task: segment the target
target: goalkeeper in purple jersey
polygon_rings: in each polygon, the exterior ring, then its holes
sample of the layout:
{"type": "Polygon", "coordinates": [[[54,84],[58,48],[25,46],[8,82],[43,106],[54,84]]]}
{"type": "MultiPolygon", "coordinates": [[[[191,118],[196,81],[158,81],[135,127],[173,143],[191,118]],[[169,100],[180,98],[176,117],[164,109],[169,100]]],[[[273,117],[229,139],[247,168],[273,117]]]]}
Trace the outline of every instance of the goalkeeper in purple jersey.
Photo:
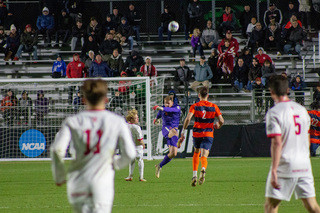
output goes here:
{"type": "Polygon", "coordinates": [[[174,105],[173,98],[169,96],[164,99],[164,105],[163,107],[157,106],[153,107],[154,110],[159,110],[155,120],[154,119],[154,124],[158,123],[160,117],[163,121],[162,133],[166,140],[167,140],[167,144],[169,148],[169,152],[164,158],[160,164],[155,165],[156,169],[156,178],[159,178],[161,168],[168,163],[177,155],[177,150],[178,150],[177,146],[178,138],[178,129],[180,118],[181,110],[179,105],[174,105]]]}

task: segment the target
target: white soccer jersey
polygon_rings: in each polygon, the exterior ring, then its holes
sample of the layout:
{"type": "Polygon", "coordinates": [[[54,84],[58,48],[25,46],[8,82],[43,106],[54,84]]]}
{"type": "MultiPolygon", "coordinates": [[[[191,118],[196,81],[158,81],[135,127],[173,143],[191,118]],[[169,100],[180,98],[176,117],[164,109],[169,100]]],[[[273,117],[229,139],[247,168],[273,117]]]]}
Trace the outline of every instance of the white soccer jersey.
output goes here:
{"type": "Polygon", "coordinates": [[[139,126],[135,124],[129,123],[128,125],[131,132],[131,134],[133,138],[133,140],[136,146],[142,145],[139,143],[143,140],[143,136],[140,126],[139,126]]]}
{"type": "Polygon", "coordinates": [[[310,160],[309,147],[309,138],[310,118],[306,109],[302,106],[292,101],[285,102],[281,102],[277,104],[271,109],[268,112],[266,116],[266,131],[268,137],[278,136],[278,135],[282,137],[282,145],[281,156],[279,166],[277,171],[278,177],[297,177],[312,176],[312,172],[310,160]]]}
{"type": "Polygon", "coordinates": [[[136,153],[134,144],[132,140],[131,134],[126,122],[123,118],[113,113],[103,110],[93,110],[82,112],[74,116],[67,118],[64,122],[61,129],[57,135],[55,141],[51,146],[52,166],[54,179],[56,183],[62,183],[65,179],[65,172],[63,164],[63,158],[70,143],[70,152],[72,155],[72,161],[68,173],[68,196],[71,203],[83,202],[88,197],[93,197],[98,202],[103,203],[107,202],[112,205],[113,196],[114,168],[119,169],[128,165],[135,157],[136,153]],[[118,144],[121,151],[121,156],[114,156],[118,144]]]}

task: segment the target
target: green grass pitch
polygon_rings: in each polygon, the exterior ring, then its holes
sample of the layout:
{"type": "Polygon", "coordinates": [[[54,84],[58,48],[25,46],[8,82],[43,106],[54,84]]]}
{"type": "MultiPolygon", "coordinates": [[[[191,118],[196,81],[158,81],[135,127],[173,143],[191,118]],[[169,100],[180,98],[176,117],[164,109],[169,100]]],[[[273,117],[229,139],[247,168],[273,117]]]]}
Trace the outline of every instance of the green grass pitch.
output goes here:
{"type": "MultiPolygon", "coordinates": [[[[116,172],[115,183],[115,195],[113,213],[145,213],[160,213],[165,212],[184,213],[188,212],[193,213],[199,212],[204,213],[210,212],[225,213],[251,213],[263,212],[265,183],[270,164],[270,158],[209,158],[205,184],[201,186],[191,187],[192,169],[192,159],[175,159],[162,169],[160,179],[156,179],[154,175],[154,165],[160,161],[145,161],[145,178],[147,182],[138,182],[138,166],[136,165],[133,182],[124,182],[124,178],[128,176],[128,168],[116,172]]],[[[36,162],[0,162],[0,213],[55,213],[72,212],[66,196],[66,187],[57,187],[53,182],[51,172],[50,162],[40,161],[36,162]]],[[[305,211],[300,200],[295,200],[293,196],[291,202],[282,202],[279,212],[301,213],[305,211]]],[[[320,159],[313,157],[312,162],[317,195],[320,195],[320,159]]]]}

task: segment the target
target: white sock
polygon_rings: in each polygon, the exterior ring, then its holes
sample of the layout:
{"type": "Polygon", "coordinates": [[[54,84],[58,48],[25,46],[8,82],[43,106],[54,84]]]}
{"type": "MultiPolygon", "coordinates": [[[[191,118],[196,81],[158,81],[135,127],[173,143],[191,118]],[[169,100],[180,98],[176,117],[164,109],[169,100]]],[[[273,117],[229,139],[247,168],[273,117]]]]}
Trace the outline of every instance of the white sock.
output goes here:
{"type": "Polygon", "coordinates": [[[143,159],[140,159],[138,162],[139,169],[140,179],[143,179],[144,173],[144,163],[143,159]]]}
{"type": "Polygon", "coordinates": [[[201,170],[205,170],[205,166],[204,168],[203,166],[201,170]]]}
{"type": "Polygon", "coordinates": [[[129,177],[133,177],[133,173],[135,166],[135,160],[133,160],[129,165],[129,177]]]}
{"type": "Polygon", "coordinates": [[[193,177],[197,177],[197,171],[193,171],[193,177]]]}

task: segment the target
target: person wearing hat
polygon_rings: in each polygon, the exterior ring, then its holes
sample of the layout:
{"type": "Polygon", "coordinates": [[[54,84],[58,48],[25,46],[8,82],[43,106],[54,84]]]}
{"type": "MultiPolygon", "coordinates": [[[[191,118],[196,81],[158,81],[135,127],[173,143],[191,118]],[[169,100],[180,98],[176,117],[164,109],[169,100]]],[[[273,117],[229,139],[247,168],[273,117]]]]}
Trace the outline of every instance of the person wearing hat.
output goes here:
{"type": "Polygon", "coordinates": [[[55,26],[54,21],[54,17],[50,14],[49,13],[49,9],[46,7],[44,7],[42,11],[42,15],[38,16],[37,20],[36,25],[38,29],[38,34],[42,34],[44,38],[45,46],[46,47],[49,45],[51,45],[51,36],[54,32],[54,28],[55,26]]]}
{"type": "Polygon", "coordinates": [[[58,78],[65,77],[66,75],[66,64],[64,60],[62,60],[62,58],[60,54],[57,54],[57,58],[52,67],[52,78],[58,78]]]}
{"type": "Polygon", "coordinates": [[[0,26],[0,53],[5,53],[5,48],[7,36],[5,33],[4,28],[3,26],[0,26]]]}
{"type": "Polygon", "coordinates": [[[112,10],[112,14],[110,15],[111,17],[111,21],[115,23],[117,27],[116,28],[121,24],[121,19],[123,16],[121,13],[120,14],[117,6],[114,6],[112,10]]]}
{"type": "Polygon", "coordinates": [[[150,56],[146,56],[148,57],[145,57],[145,64],[141,66],[140,71],[141,72],[143,73],[143,76],[147,76],[151,78],[152,77],[157,77],[157,72],[156,68],[151,64],[152,60],[150,56]]]}
{"type": "Polygon", "coordinates": [[[7,11],[7,7],[4,3],[3,0],[0,0],[0,25],[2,25],[2,27],[5,23],[4,21],[7,16],[8,12],[7,11]]]}
{"type": "Polygon", "coordinates": [[[35,101],[35,105],[36,117],[37,125],[46,125],[45,119],[44,117],[48,114],[48,110],[49,102],[48,98],[44,97],[44,91],[42,90],[38,90],[37,93],[37,99],[35,101]]]}
{"type": "Polygon", "coordinates": [[[7,61],[11,58],[11,60],[13,60],[18,49],[20,44],[20,36],[16,29],[15,25],[11,25],[10,30],[9,36],[7,37],[6,44],[6,51],[4,60],[7,61]]]}
{"type": "Polygon", "coordinates": [[[85,39],[86,33],[86,29],[83,24],[82,20],[77,20],[75,25],[72,28],[72,32],[71,47],[71,51],[75,51],[76,47],[78,41],[81,41],[81,47],[83,47],[85,39]]]}
{"type": "Polygon", "coordinates": [[[295,96],[295,101],[303,106],[304,106],[304,93],[303,91],[306,86],[305,82],[302,79],[300,75],[299,76],[298,74],[292,82],[292,86],[291,88],[294,92],[296,97],[295,96]]]}
{"type": "Polygon", "coordinates": [[[33,54],[33,58],[34,60],[38,60],[37,52],[38,36],[37,32],[33,29],[32,28],[31,24],[27,24],[24,31],[21,36],[20,39],[20,44],[17,52],[13,60],[16,61],[18,61],[21,56],[23,51],[26,52],[32,52],[33,54]]]}
{"type": "Polygon", "coordinates": [[[213,76],[211,69],[205,61],[205,57],[203,54],[200,58],[200,62],[196,64],[196,65],[193,72],[194,72],[195,81],[192,83],[190,87],[197,93],[199,92],[197,90],[198,86],[202,85],[208,88],[209,90],[209,81],[213,76]]]}
{"type": "Polygon", "coordinates": [[[161,26],[158,29],[158,33],[159,41],[162,41],[163,39],[163,32],[167,32],[167,40],[171,40],[172,31],[168,30],[168,26],[170,22],[175,20],[176,18],[175,13],[173,13],[168,5],[165,5],[164,11],[165,12],[161,14],[160,18],[161,22],[161,26]]]}
{"type": "Polygon", "coordinates": [[[111,69],[114,77],[120,76],[120,73],[122,68],[124,64],[124,62],[121,54],[119,54],[119,52],[117,48],[113,50],[112,54],[111,54],[107,56],[105,61],[107,62],[111,69]]]}
{"type": "Polygon", "coordinates": [[[269,8],[265,11],[263,21],[264,19],[264,23],[265,27],[269,26],[270,22],[270,17],[274,17],[276,22],[280,25],[282,24],[282,20],[283,18],[282,13],[280,9],[278,9],[274,3],[270,3],[269,6],[269,8]]]}
{"type": "Polygon", "coordinates": [[[136,9],[134,4],[132,3],[130,3],[129,6],[129,10],[126,16],[127,18],[128,23],[132,28],[133,30],[137,41],[140,41],[140,30],[141,16],[140,12],[136,9]]]}
{"type": "Polygon", "coordinates": [[[19,98],[18,107],[19,113],[19,117],[23,116],[22,122],[24,125],[28,125],[29,121],[29,115],[32,114],[32,100],[29,96],[28,98],[28,92],[26,90],[22,90],[24,91],[21,94],[21,98],[19,98]]]}
{"type": "Polygon", "coordinates": [[[124,64],[122,68],[122,71],[126,71],[127,72],[129,76],[135,76],[135,73],[137,73],[132,70],[136,69],[139,69],[144,63],[144,61],[142,57],[138,52],[139,51],[133,50],[129,56],[127,56],[127,57],[124,64]]]}
{"type": "Polygon", "coordinates": [[[182,93],[186,93],[185,92],[189,85],[189,82],[192,78],[192,72],[188,66],[186,66],[184,57],[183,59],[182,57],[180,60],[180,66],[176,67],[175,70],[176,70],[174,79],[175,83],[175,89],[182,93]],[[184,86],[182,90],[178,87],[182,85],[184,86]]]}
{"type": "Polygon", "coordinates": [[[132,26],[129,25],[127,20],[126,17],[122,17],[121,19],[121,23],[118,28],[117,32],[119,32],[122,36],[121,41],[123,41],[127,43],[129,43],[129,50],[132,50],[133,48],[133,40],[134,42],[133,35],[134,32],[132,26]]]}
{"type": "Polygon", "coordinates": [[[62,46],[66,46],[68,44],[66,44],[71,33],[71,30],[73,22],[72,18],[71,18],[67,12],[66,8],[62,9],[60,15],[58,16],[58,20],[56,26],[57,27],[55,45],[57,47],[59,47],[59,41],[60,35],[63,39],[62,42],[63,42],[62,46]]]}
{"type": "Polygon", "coordinates": [[[10,89],[9,89],[5,92],[7,93],[4,97],[1,102],[1,110],[3,113],[3,118],[6,123],[7,121],[7,125],[13,125],[14,119],[15,121],[16,113],[17,99],[12,90],[10,89]]]}
{"type": "Polygon", "coordinates": [[[222,23],[220,24],[221,30],[224,34],[227,30],[231,30],[231,31],[235,30],[235,28],[237,21],[235,14],[231,11],[231,7],[228,5],[225,6],[225,11],[222,16],[222,23]]]}
{"type": "Polygon", "coordinates": [[[92,36],[97,43],[100,44],[100,43],[103,39],[102,38],[102,26],[100,25],[95,17],[91,17],[90,20],[90,22],[88,26],[87,27],[87,34],[92,36]]]}

